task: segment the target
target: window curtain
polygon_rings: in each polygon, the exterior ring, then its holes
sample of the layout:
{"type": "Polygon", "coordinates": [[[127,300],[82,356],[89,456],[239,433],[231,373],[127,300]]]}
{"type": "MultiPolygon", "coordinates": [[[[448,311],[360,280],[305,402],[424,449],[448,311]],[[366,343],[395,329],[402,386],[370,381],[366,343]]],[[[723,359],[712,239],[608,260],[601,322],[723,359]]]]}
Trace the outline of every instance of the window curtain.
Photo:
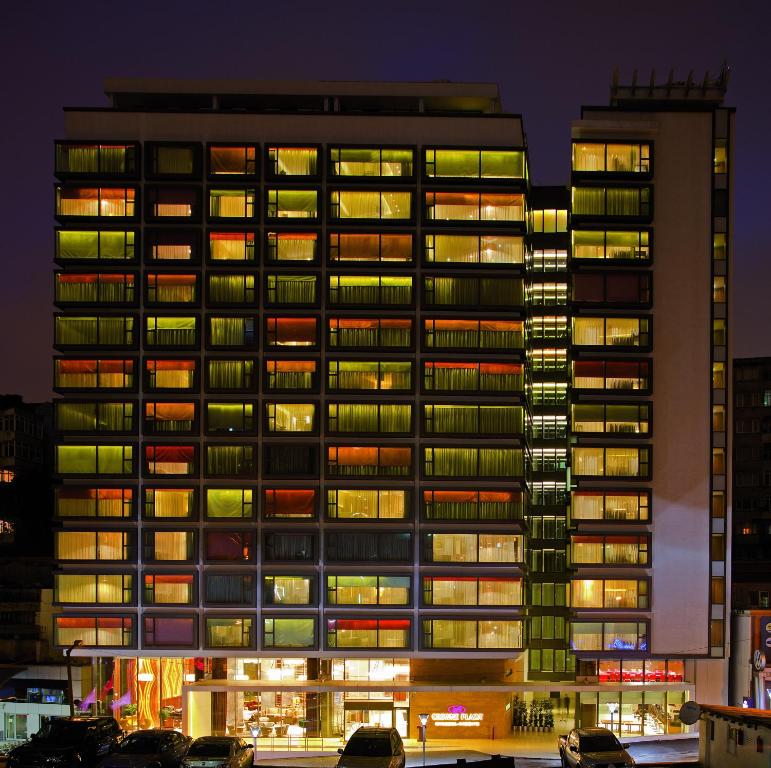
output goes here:
{"type": "Polygon", "coordinates": [[[189,346],[195,344],[196,330],[196,317],[147,317],[148,343],[152,345],[173,346],[189,346]]]}
{"type": "Polygon", "coordinates": [[[245,496],[245,489],[239,488],[234,489],[207,489],[206,496],[206,516],[210,518],[241,518],[246,517],[244,506],[245,496]]]}
{"type": "Polygon", "coordinates": [[[573,187],[573,213],[580,215],[604,215],[605,211],[605,188],[579,188],[573,187]]]}
{"type": "MultiPolygon", "coordinates": [[[[251,213],[247,210],[254,205],[254,193],[246,190],[210,190],[210,214],[212,217],[231,218],[245,218],[251,213]]],[[[243,255],[239,258],[243,259],[243,255]]]]}
{"type": "MultiPolygon", "coordinates": [[[[100,258],[110,258],[109,254],[100,253],[99,245],[100,233],[93,231],[80,231],[68,230],[56,232],[57,257],[61,259],[72,260],[96,259],[100,258]]],[[[122,247],[119,252],[115,253],[112,258],[126,259],[122,247]]],[[[124,233],[113,233],[120,236],[124,233]]]]}
{"type": "Polygon", "coordinates": [[[645,564],[645,560],[641,561],[641,555],[638,537],[634,537],[630,540],[619,539],[615,540],[610,537],[606,539],[604,550],[604,561],[606,564],[629,565],[645,564]]]}
{"type": "Polygon", "coordinates": [[[607,215],[624,216],[639,216],[641,213],[641,199],[640,190],[635,188],[611,188],[607,188],[607,215]]]}
{"type": "Polygon", "coordinates": [[[602,537],[577,537],[572,541],[571,553],[573,563],[588,564],[603,564],[603,552],[604,550],[602,537]]]}
{"type": "MultiPolygon", "coordinates": [[[[96,581],[97,577],[92,574],[86,575],[64,574],[56,574],[56,598],[58,602],[65,603],[79,603],[88,604],[97,602],[97,594],[96,581]]],[[[111,602],[109,600],[101,602],[111,602]]]]}
{"type": "Polygon", "coordinates": [[[287,389],[311,389],[313,385],[313,379],[316,368],[316,363],[312,361],[267,361],[268,371],[268,389],[282,390],[287,389]]]}
{"type": "Polygon", "coordinates": [[[605,320],[602,318],[584,318],[576,317],[573,321],[573,344],[579,345],[600,346],[605,344],[605,320]]]}
{"type": "Polygon", "coordinates": [[[436,649],[476,648],[477,621],[473,621],[457,619],[439,619],[430,621],[425,621],[424,624],[429,624],[431,630],[430,637],[430,647],[436,649]]]}
{"type": "Polygon", "coordinates": [[[241,346],[246,343],[247,325],[247,318],[234,317],[210,317],[211,341],[212,345],[221,346],[241,346]]]}
{"type": "Polygon", "coordinates": [[[522,647],[522,621],[481,620],[478,624],[478,647],[490,649],[516,649],[522,647]]]}
{"type": "Polygon", "coordinates": [[[631,346],[638,346],[640,343],[640,320],[636,318],[605,318],[607,341],[608,345],[631,346]]]}
{"type": "Polygon", "coordinates": [[[608,495],[606,498],[606,516],[608,519],[635,520],[640,517],[639,496],[636,494],[632,495],[608,495]]]}
{"type": "Polygon", "coordinates": [[[239,261],[252,260],[248,255],[247,243],[245,235],[236,233],[212,233],[210,237],[210,258],[215,261],[219,260],[226,261],[239,261]]]}
{"type": "Polygon", "coordinates": [[[177,276],[157,275],[154,277],[155,283],[156,301],[171,303],[193,303],[196,298],[196,289],[195,278],[192,276],[177,276]]]}
{"type": "Polygon", "coordinates": [[[518,579],[493,578],[479,580],[478,595],[478,605],[487,605],[518,606],[522,604],[522,581],[518,579]]]}
{"type": "Polygon", "coordinates": [[[573,448],[573,461],[574,473],[578,475],[601,476],[605,474],[605,461],[604,450],[601,448],[573,448]]]}
{"type": "Polygon", "coordinates": [[[302,648],[313,647],[315,640],[315,620],[311,618],[303,619],[277,619],[264,619],[266,627],[265,634],[265,646],[280,648],[302,648]],[[273,628],[270,637],[267,629],[268,625],[273,628]]]}
{"type": "Polygon", "coordinates": [[[271,578],[273,579],[271,604],[305,605],[309,604],[311,596],[311,581],[309,577],[287,576],[276,576],[271,578]]]}
{"type": "Polygon", "coordinates": [[[152,246],[153,259],[161,261],[189,261],[192,257],[192,247],[188,244],[156,244],[152,246]]]}
{"type": "Polygon", "coordinates": [[[465,579],[446,579],[437,577],[432,580],[431,587],[431,605],[470,606],[477,605],[477,580],[473,578],[465,579]]]}
{"type": "Polygon", "coordinates": [[[267,533],[265,540],[265,559],[270,562],[279,561],[312,561],[314,550],[314,538],[312,534],[283,533],[267,533]]]}
{"type": "Polygon", "coordinates": [[[218,445],[216,446],[207,446],[207,473],[215,475],[234,475],[239,476],[252,475],[255,469],[254,454],[254,447],[250,445],[218,445]]]}
{"type": "Polygon", "coordinates": [[[604,518],[603,502],[604,498],[601,494],[595,495],[591,495],[576,493],[573,496],[571,505],[572,515],[575,519],[590,520],[600,520],[604,518]]]}
{"type": "Polygon", "coordinates": [[[621,448],[606,448],[606,476],[619,476],[617,477],[629,476],[633,477],[639,475],[640,470],[639,455],[638,450],[634,448],[625,449],[621,448]]]}
{"type": "Polygon", "coordinates": [[[181,531],[155,531],[151,533],[151,560],[160,561],[186,561],[189,557],[189,550],[192,542],[187,538],[193,534],[181,531]]]}
{"type": "Polygon", "coordinates": [[[638,598],[638,582],[634,580],[607,580],[605,583],[605,590],[604,605],[597,607],[616,608],[637,608],[638,598]]]}
{"type": "Polygon", "coordinates": [[[193,403],[169,403],[155,402],[145,404],[147,418],[152,424],[152,432],[165,432],[188,431],[192,428],[195,407],[193,403]]]}
{"type": "Polygon", "coordinates": [[[313,472],[316,465],[315,459],[317,448],[310,446],[299,446],[269,445],[266,451],[266,466],[267,474],[271,476],[281,476],[306,475],[313,472]]]}
{"type": "Polygon", "coordinates": [[[57,546],[57,558],[64,560],[93,560],[97,559],[97,533],[84,531],[59,531],[56,536],[57,546]]]}
{"type": "Polygon", "coordinates": [[[335,562],[372,561],[404,562],[411,559],[411,537],[409,533],[398,533],[330,532],[326,539],[328,560],[335,562]]]}
{"type": "Polygon", "coordinates": [[[274,282],[275,297],[274,302],[281,304],[310,304],[316,302],[316,280],[315,276],[290,276],[276,275],[270,277],[274,282]]]}
{"type": "Polygon", "coordinates": [[[453,235],[434,235],[433,251],[428,252],[434,256],[432,260],[438,263],[480,263],[480,239],[475,236],[453,235]]]}
{"type": "Polygon", "coordinates": [[[498,278],[494,279],[479,278],[479,300],[482,306],[489,306],[516,307],[524,304],[524,293],[523,282],[521,278],[498,278]]]}
{"type": "MultiPolygon", "coordinates": [[[[90,146],[57,146],[57,169],[72,173],[98,173],[100,169],[99,157],[101,149],[96,145],[90,146]]],[[[117,163],[117,167],[105,168],[104,170],[123,172],[123,168],[117,163]]],[[[125,158],[125,149],[121,148],[122,152],[125,158]]]]}
{"type": "Polygon", "coordinates": [[[206,619],[207,645],[214,647],[250,647],[251,643],[251,634],[252,620],[248,618],[232,619],[206,619]]]}
{"type": "Polygon", "coordinates": [[[434,562],[477,562],[478,556],[478,548],[477,534],[467,533],[438,533],[433,535],[428,539],[429,547],[429,561],[434,562]]]}
{"type": "Polygon", "coordinates": [[[483,391],[502,392],[519,392],[523,391],[524,385],[524,377],[521,366],[509,364],[492,364],[480,363],[479,385],[479,389],[483,391]]]}
{"type": "Polygon", "coordinates": [[[194,490],[185,489],[152,489],[154,503],[152,516],[156,518],[186,518],[192,513],[194,490]]]}
{"type": "Polygon", "coordinates": [[[317,157],[318,151],[314,148],[279,148],[276,152],[276,163],[274,171],[277,175],[287,175],[304,176],[315,175],[317,171],[317,157]]]}
{"type": "Polygon", "coordinates": [[[97,317],[56,317],[56,343],[66,345],[92,345],[97,344],[97,317]]]}
{"type": "Polygon", "coordinates": [[[195,450],[193,446],[146,446],[145,451],[148,473],[155,475],[168,474],[187,475],[192,474],[195,462],[195,450]]]}
{"type": "Polygon", "coordinates": [[[276,261],[314,261],[316,252],[316,240],[315,235],[311,237],[298,235],[286,234],[281,234],[275,235],[276,239],[276,261]]]}
{"type": "Polygon", "coordinates": [[[602,623],[588,623],[571,622],[571,648],[576,651],[600,651],[604,649],[603,642],[603,627],[602,623]]]}
{"type": "Polygon", "coordinates": [[[271,190],[269,194],[271,198],[268,214],[269,218],[294,218],[301,219],[316,218],[318,214],[318,192],[310,190],[271,190]]]}
{"type": "Polygon", "coordinates": [[[231,574],[206,573],[205,578],[205,588],[206,602],[216,604],[231,604],[236,605],[253,601],[253,577],[231,574]]]}
{"type": "Polygon", "coordinates": [[[522,540],[521,536],[504,534],[479,534],[479,562],[508,563],[520,562],[523,558],[522,540]]]}
{"type": "Polygon", "coordinates": [[[156,147],[156,172],[160,174],[189,175],[193,173],[193,149],[185,147],[156,147]]]}
{"type": "Polygon", "coordinates": [[[153,581],[153,602],[156,604],[167,604],[186,605],[192,602],[192,576],[162,575],[159,574],[152,577],[153,581]]]}
{"type": "Polygon", "coordinates": [[[253,362],[246,360],[209,360],[208,364],[209,384],[214,389],[243,389],[250,387],[253,369],[253,362]]]}
{"type": "Polygon", "coordinates": [[[159,360],[152,363],[151,378],[154,379],[154,387],[160,389],[188,389],[192,388],[195,374],[195,362],[189,361],[171,361],[159,360]]]}

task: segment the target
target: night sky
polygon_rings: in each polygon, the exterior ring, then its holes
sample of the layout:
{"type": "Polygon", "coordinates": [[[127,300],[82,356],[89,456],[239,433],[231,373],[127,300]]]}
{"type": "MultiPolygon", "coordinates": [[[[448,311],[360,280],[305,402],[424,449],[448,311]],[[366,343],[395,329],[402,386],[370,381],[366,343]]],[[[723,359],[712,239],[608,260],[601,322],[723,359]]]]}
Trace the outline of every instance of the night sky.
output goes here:
{"type": "Polygon", "coordinates": [[[539,184],[565,184],[569,174],[570,121],[579,117],[581,105],[607,105],[613,68],[618,67],[627,82],[636,67],[645,83],[653,67],[662,81],[673,67],[678,79],[718,72],[724,59],[732,67],[726,104],[737,107],[735,173],[733,333],[735,356],[771,355],[771,78],[770,55],[771,3],[767,0],[680,0],[633,2],[474,0],[440,2],[417,0],[299,2],[168,0],[121,2],[0,0],[0,158],[1,162],[0,393],[18,392],[32,401],[51,397],[53,177],[53,140],[62,135],[62,106],[106,106],[102,88],[104,77],[140,77],[359,80],[435,80],[498,82],[506,110],[523,114],[529,143],[532,181],[539,184]]]}

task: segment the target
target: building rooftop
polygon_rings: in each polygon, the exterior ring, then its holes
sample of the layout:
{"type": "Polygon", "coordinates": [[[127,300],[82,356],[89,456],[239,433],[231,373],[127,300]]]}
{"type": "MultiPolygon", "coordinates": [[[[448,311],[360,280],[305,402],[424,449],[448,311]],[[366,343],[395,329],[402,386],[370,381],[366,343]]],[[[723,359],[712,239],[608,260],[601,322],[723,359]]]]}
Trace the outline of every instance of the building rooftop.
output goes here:
{"type": "Polygon", "coordinates": [[[702,712],[716,715],[731,720],[749,725],[760,725],[764,727],[771,727],[771,711],[768,710],[718,705],[701,705],[702,712]]]}

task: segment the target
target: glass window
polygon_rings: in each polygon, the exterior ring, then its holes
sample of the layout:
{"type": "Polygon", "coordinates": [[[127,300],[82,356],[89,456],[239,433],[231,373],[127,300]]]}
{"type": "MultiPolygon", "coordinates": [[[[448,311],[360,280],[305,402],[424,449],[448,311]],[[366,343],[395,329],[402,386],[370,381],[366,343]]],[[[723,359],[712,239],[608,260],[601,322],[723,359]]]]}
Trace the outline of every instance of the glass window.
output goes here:
{"type": "Polygon", "coordinates": [[[579,272],[573,275],[573,301],[579,303],[638,304],[648,304],[650,300],[651,275],[647,273],[632,273],[628,272],[620,273],[579,272]]]}
{"type": "Polygon", "coordinates": [[[265,360],[266,389],[273,391],[286,391],[311,390],[316,388],[316,379],[318,364],[316,360],[265,360]]]}
{"type": "Polygon", "coordinates": [[[195,597],[195,578],[193,574],[182,574],[165,573],[161,574],[145,574],[143,578],[143,605],[192,605],[195,597]]]}
{"type": "Polygon", "coordinates": [[[573,171],[580,172],[631,173],[650,173],[651,144],[635,143],[589,143],[581,141],[573,143],[573,171]]]}
{"type": "Polygon", "coordinates": [[[574,389],[605,390],[616,392],[620,390],[632,390],[647,391],[650,387],[650,372],[648,360],[597,360],[584,359],[575,361],[571,364],[573,369],[572,384],[574,389]]]}
{"type": "Polygon", "coordinates": [[[353,305],[411,305],[413,282],[411,276],[343,275],[334,275],[329,277],[329,300],[330,304],[353,305]]]}
{"type": "Polygon", "coordinates": [[[626,565],[639,566],[648,566],[648,555],[649,549],[647,536],[602,536],[572,535],[571,540],[571,557],[573,564],[582,565],[606,565],[622,566],[626,565]]]}
{"type": "Polygon", "coordinates": [[[266,326],[266,336],[267,346],[281,347],[315,346],[317,342],[317,327],[318,319],[314,317],[269,317],[265,318],[266,326]]]}
{"type": "Polygon", "coordinates": [[[207,430],[208,434],[223,433],[247,433],[256,431],[257,425],[254,416],[254,404],[233,402],[224,403],[206,402],[206,418],[207,430]]]}
{"type": "Polygon", "coordinates": [[[167,304],[194,304],[198,302],[198,281],[195,274],[168,274],[146,273],[146,281],[147,299],[148,303],[167,304]]]}
{"type": "Polygon", "coordinates": [[[251,274],[209,274],[207,278],[208,304],[213,305],[222,305],[235,304],[240,305],[257,303],[257,293],[255,289],[255,276],[251,274]]]}
{"type": "Polygon", "coordinates": [[[152,519],[177,518],[189,519],[195,517],[197,512],[195,504],[195,491],[191,488],[144,488],[144,517],[152,519]]]}
{"type": "Polygon", "coordinates": [[[273,177],[296,176],[318,176],[318,149],[314,147],[291,147],[269,146],[268,151],[268,171],[273,177]]]}
{"type": "Polygon", "coordinates": [[[362,531],[337,531],[329,531],[326,535],[326,558],[332,562],[365,562],[369,561],[398,562],[408,563],[412,561],[412,535],[408,532],[362,531]]]}
{"type": "Polygon", "coordinates": [[[519,320],[476,320],[433,319],[424,321],[425,344],[428,349],[519,349],[524,345],[523,322],[519,320]]]}
{"type": "Polygon", "coordinates": [[[327,489],[327,516],[331,519],[405,519],[409,517],[409,496],[406,490],[400,489],[327,489]]]}
{"type": "Polygon", "coordinates": [[[146,330],[146,345],[151,346],[188,347],[197,346],[197,318],[193,316],[164,317],[160,316],[145,316],[146,330]]]}
{"type": "Polygon", "coordinates": [[[412,448],[405,446],[382,447],[376,446],[328,446],[327,451],[327,474],[331,476],[348,477],[405,477],[411,475],[412,469],[412,448]]]}
{"type": "Polygon", "coordinates": [[[54,402],[56,430],[63,432],[131,432],[134,428],[134,402],[79,402],[59,400],[54,402]]]}
{"type": "Polygon", "coordinates": [[[146,187],[147,203],[147,217],[157,219],[197,219],[200,215],[200,189],[194,188],[164,187],[146,187]]]}
{"type": "Polygon", "coordinates": [[[440,307],[473,307],[482,309],[491,308],[515,308],[524,306],[524,288],[523,279],[518,277],[514,278],[500,277],[494,278],[434,276],[423,278],[423,287],[426,305],[440,307]]]}
{"type": "Polygon", "coordinates": [[[652,212],[651,205],[651,187],[572,187],[572,216],[633,217],[650,217],[652,212]]]}
{"type": "Polygon", "coordinates": [[[481,605],[500,606],[522,606],[522,579],[507,577],[481,577],[465,576],[461,577],[439,576],[424,576],[423,581],[423,603],[428,606],[477,606],[481,605]]]}
{"type": "Polygon", "coordinates": [[[331,174],[336,176],[357,177],[409,177],[413,175],[413,157],[414,153],[412,149],[391,149],[353,147],[349,148],[330,148],[330,166],[331,174]]]}
{"type": "Polygon", "coordinates": [[[239,562],[248,561],[253,558],[253,537],[251,531],[219,530],[205,530],[204,535],[204,557],[207,562],[239,562]]]}
{"type": "Polygon", "coordinates": [[[149,616],[145,615],[143,619],[143,637],[142,641],[143,647],[183,647],[192,648],[196,643],[196,619],[192,617],[149,616]]]}
{"type": "Polygon", "coordinates": [[[650,497],[649,492],[635,492],[614,491],[610,492],[590,491],[573,491],[571,495],[571,517],[576,520],[636,521],[648,521],[650,513],[650,497]]]}
{"type": "Polygon", "coordinates": [[[410,577],[408,576],[344,575],[346,576],[327,576],[327,604],[332,605],[410,605],[410,577]]]}
{"type": "Polygon", "coordinates": [[[143,559],[149,562],[177,562],[192,561],[196,559],[195,536],[195,531],[143,530],[143,559]]]}
{"type": "Polygon", "coordinates": [[[133,455],[134,447],[130,445],[90,445],[56,445],[56,465],[58,474],[84,474],[127,475],[133,473],[133,455]]]}
{"type": "Polygon", "coordinates": [[[196,470],[196,460],[195,445],[145,445],[145,473],[149,475],[193,475],[196,470]]]}
{"type": "Polygon", "coordinates": [[[288,532],[267,532],[264,538],[264,560],[270,562],[310,562],[315,559],[317,549],[315,536],[310,533],[288,532]]]}
{"type": "Polygon", "coordinates": [[[61,647],[71,646],[76,640],[81,640],[85,647],[131,647],[134,643],[133,618],[118,616],[101,617],[81,616],[59,616],[54,618],[54,644],[61,647]]]}
{"type": "Polygon", "coordinates": [[[524,512],[524,495],[518,491],[461,491],[425,490],[423,494],[423,513],[426,520],[455,520],[459,521],[488,520],[522,520],[524,512]]]}
{"type": "Polygon", "coordinates": [[[329,346],[342,349],[357,349],[378,348],[382,347],[400,349],[409,348],[412,344],[412,320],[408,318],[329,318],[329,346]]]}
{"type": "Polygon", "coordinates": [[[522,562],[524,557],[523,538],[522,534],[513,534],[491,533],[487,534],[465,533],[429,533],[424,535],[423,546],[425,562],[513,563],[522,562]]]}
{"type": "Polygon", "coordinates": [[[237,391],[248,391],[256,388],[255,361],[251,359],[209,359],[207,363],[207,386],[208,390],[237,391]]]}
{"type": "Polygon", "coordinates": [[[206,445],[206,475],[211,476],[255,476],[257,467],[256,458],[257,447],[252,444],[240,445],[226,444],[228,445],[206,445]]]}
{"type": "Polygon", "coordinates": [[[314,519],[316,515],[316,497],[317,491],[313,489],[263,489],[263,502],[262,515],[264,520],[301,520],[314,519]]]}
{"type": "Polygon", "coordinates": [[[98,174],[114,176],[130,176],[136,174],[137,148],[134,144],[96,144],[56,142],[56,174],[98,174]]]}
{"type": "Polygon", "coordinates": [[[64,530],[54,532],[56,558],[60,560],[87,561],[125,561],[131,559],[133,547],[132,535],[127,531],[114,530],[106,531],[84,531],[64,530]]]}
{"type": "Polygon", "coordinates": [[[461,448],[449,447],[433,448],[423,447],[424,473],[425,477],[463,477],[474,478],[480,476],[509,478],[524,475],[524,463],[523,450],[519,448],[461,448]]]}
{"type": "Polygon", "coordinates": [[[179,433],[188,433],[192,431],[196,421],[195,402],[168,402],[146,401],[144,405],[144,431],[149,434],[161,434],[174,432],[179,433]]]}
{"type": "Polygon", "coordinates": [[[55,573],[54,602],[60,604],[100,604],[111,605],[131,604],[133,600],[133,576],[129,574],[85,574],[55,573]]]}
{"type": "Polygon", "coordinates": [[[437,221],[478,221],[523,222],[525,210],[524,194],[477,193],[467,192],[425,192],[426,219],[437,221]]]}
{"type": "Polygon", "coordinates": [[[179,359],[159,360],[150,359],[145,361],[145,367],[147,386],[150,390],[191,390],[195,387],[196,361],[179,359]]]}
{"type": "Polygon", "coordinates": [[[357,403],[328,403],[327,408],[327,427],[329,433],[344,433],[348,432],[381,434],[392,433],[409,434],[412,430],[412,404],[380,404],[355,402],[357,403]]]}
{"type": "Polygon", "coordinates": [[[208,167],[210,176],[227,178],[241,176],[254,176],[257,171],[257,148],[253,145],[234,146],[230,145],[222,145],[220,146],[210,146],[208,150],[209,154],[209,160],[208,167]]]}
{"type": "Polygon", "coordinates": [[[93,488],[67,485],[55,487],[55,506],[57,518],[91,518],[95,517],[124,518],[134,517],[134,490],[130,488],[93,488]]]}
{"type": "Polygon", "coordinates": [[[468,392],[488,392],[499,393],[524,391],[524,372],[523,365],[519,363],[495,363],[447,362],[434,361],[423,363],[423,381],[425,391],[468,392]]]}
{"type": "Polygon", "coordinates": [[[197,145],[186,146],[167,144],[155,144],[149,146],[150,162],[150,171],[152,175],[190,176],[196,172],[196,168],[199,157],[199,149],[197,145]]]}
{"type": "Polygon", "coordinates": [[[136,298],[135,289],[135,274],[106,273],[96,274],[65,273],[57,272],[55,276],[55,302],[61,304],[92,304],[96,303],[115,304],[133,304],[136,298]]]}
{"type": "Polygon", "coordinates": [[[257,198],[257,191],[253,188],[234,189],[230,188],[216,189],[210,188],[208,192],[209,196],[209,217],[224,219],[254,219],[257,214],[256,202],[257,198]]]}
{"type": "Polygon", "coordinates": [[[571,604],[573,608],[640,609],[647,609],[647,582],[642,580],[596,579],[573,579],[571,589],[571,604]]]}
{"type": "Polygon", "coordinates": [[[341,360],[339,361],[328,361],[328,389],[342,391],[372,390],[401,391],[412,391],[412,366],[410,361],[381,362],[377,361],[355,361],[341,360]]]}
{"type": "Polygon", "coordinates": [[[250,263],[256,261],[255,232],[209,232],[209,260],[215,262],[220,261],[250,263]]]}
{"type": "Polygon", "coordinates": [[[318,235],[314,232],[267,232],[267,257],[269,262],[281,262],[290,261],[313,262],[317,261],[318,245],[318,235]]]}
{"type": "Polygon", "coordinates": [[[640,435],[649,433],[650,423],[650,404],[624,404],[582,403],[572,405],[572,431],[579,433],[592,433],[596,434],[611,433],[622,435],[640,435]]]}
{"type": "Polygon", "coordinates": [[[424,237],[425,261],[429,263],[446,264],[524,264],[524,238],[520,236],[484,235],[455,235],[431,234],[424,237]]]}
{"type": "Polygon", "coordinates": [[[134,329],[135,325],[135,317],[129,316],[55,316],[55,344],[61,346],[103,346],[107,347],[120,346],[133,346],[136,342],[134,329]]]}
{"type": "Polygon", "coordinates": [[[263,580],[263,600],[265,605],[310,605],[313,597],[313,576],[273,575],[264,575],[263,580]]]}
{"type": "Polygon", "coordinates": [[[429,649],[465,649],[469,648],[490,649],[520,649],[523,645],[522,620],[497,619],[493,620],[434,619],[423,621],[423,647],[429,649]]]}
{"type": "Polygon", "coordinates": [[[187,230],[177,231],[165,230],[146,230],[146,240],[147,244],[146,261],[153,263],[159,263],[170,262],[174,267],[181,262],[197,263],[200,259],[200,235],[194,230],[187,230]]]}
{"type": "Polygon", "coordinates": [[[451,434],[524,435],[525,419],[523,406],[515,405],[474,405],[452,404],[425,404],[423,408],[423,420],[422,425],[424,434],[451,434]]]}
{"type": "Polygon", "coordinates": [[[255,600],[255,576],[251,574],[218,573],[210,572],[204,574],[204,584],[205,600],[206,604],[223,605],[253,605],[255,600]]]}
{"type": "Polygon", "coordinates": [[[104,231],[90,230],[71,230],[57,230],[55,234],[55,258],[61,262],[94,261],[133,261],[137,255],[136,244],[137,240],[135,231],[117,230],[104,231]]]}
{"type": "Polygon", "coordinates": [[[256,332],[256,317],[210,316],[208,320],[209,342],[212,347],[251,347],[257,344],[256,332]]]}
{"type": "Polygon", "coordinates": [[[332,648],[399,648],[406,649],[411,647],[410,638],[411,619],[327,619],[327,647],[332,648]]]}
{"type": "Polygon", "coordinates": [[[413,262],[413,243],[411,234],[364,233],[329,233],[329,261],[334,262],[382,262],[386,263],[413,262]]]}
{"type": "Polygon", "coordinates": [[[338,190],[330,192],[330,218],[337,219],[403,220],[408,222],[412,216],[412,193],[407,191],[375,191],[353,190],[338,190]]]}
{"type": "Polygon", "coordinates": [[[263,648],[312,648],[316,646],[315,618],[263,618],[263,648]]]}
{"type": "Polygon", "coordinates": [[[266,295],[267,303],[271,305],[313,305],[318,301],[317,292],[318,278],[314,275],[284,274],[267,274],[265,278],[266,282],[266,295]]]}
{"type": "Polygon", "coordinates": [[[649,448],[597,447],[573,447],[572,452],[572,462],[573,474],[580,476],[633,477],[645,478],[649,473],[649,448]]]}
{"type": "Polygon", "coordinates": [[[57,217],[122,218],[132,218],[136,216],[137,211],[135,206],[136,192],[135,188],[121,187],[64,187],[57,184],[56,191],[56,213],[57,217]]]}
{"type": "Polygon", "coordinates": [[[210,488],[206,489],[205,502],[205,514],[207,519],[251,519],[254,515],[254,490],[250,488],[210,488]]]}
{"type": "Polygon", "coordinates": [[[312,403],[265,403],[265,412],[267,423],[268,432],[314,432],[316,428],[316,405],[312,403]]]}
{"type": "Polygon", "coordinates": [[[430,178],[460,178],[479,179],[483,178],[506,179],[524,179],[526,175],[524,150],[487,150],[465,149],[424,149],[426,175],[430,178]]]}
{"type": "Polygon", "coordinates": [[[641,347],[647,347],[649,343],[649,319],[637,317],[573,317],[573,326],[572,343],[577,346],[641,347]]]}
{"type": "Polygon", "coordinates": [[[319,192],[315,190],[307,190],[267,189],[267,219],[317,219],[319,215],[319,192]]]}
{"type": "Polygon", "coordinates": [[[605,259],[638,260],[647,261],[650,257],[649,233],[645,231],[590,231],[572,230],[573,246],[573,258],[580,259],[605,259]]]}

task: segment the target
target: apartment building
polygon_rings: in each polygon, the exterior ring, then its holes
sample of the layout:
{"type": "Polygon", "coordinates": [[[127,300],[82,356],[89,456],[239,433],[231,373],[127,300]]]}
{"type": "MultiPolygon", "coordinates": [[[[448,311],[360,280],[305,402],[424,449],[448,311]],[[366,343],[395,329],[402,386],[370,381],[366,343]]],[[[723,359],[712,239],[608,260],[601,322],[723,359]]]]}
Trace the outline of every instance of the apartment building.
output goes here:
{"type": "Polygon", "coordinates": [[[172,723],[191,733],[230,732],[262,738],[344,736],[363,723],[391,725],[414,737],[420,713],[429,713],[429,738],[506,735],[520,701],[564,724],[612,724],[621,733],[680,733],[679,706],[686,698],[725,699],[728,486],[727,314],[732,110],[722,107],[726,77],[700,84],[614,85],[610,107],[586,108],[574,126],[570,186],[531,186],[522,118],[503,111],[496,86],[443,83],[318,83],[107,81],[110,107],[67,109],[64,139],[56,143],[55,365],[58,495],[55,642],[91,658],[96,710],[113,710],[127,728],[172,723]]]}

